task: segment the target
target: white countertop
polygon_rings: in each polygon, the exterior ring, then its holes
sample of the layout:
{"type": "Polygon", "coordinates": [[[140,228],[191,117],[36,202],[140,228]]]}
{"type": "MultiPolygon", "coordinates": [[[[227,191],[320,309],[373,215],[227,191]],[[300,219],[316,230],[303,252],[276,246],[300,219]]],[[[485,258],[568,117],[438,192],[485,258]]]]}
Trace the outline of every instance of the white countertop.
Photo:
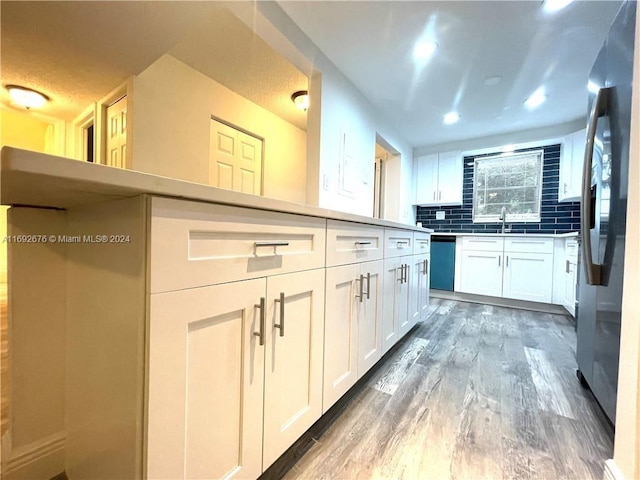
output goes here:
{"type": "Polygon", "coordinates": [[[480,233],[446,232],[433,232],[431,236],[475,236],[498,237],[529,237],[533,236],[557,238],[576,237],[579,235],[579,232],[570,232],[561,234],[539,233],[480,233]]]}
{"type": "Polygon", "coordinates": [[[295,214],[426,232],[433,230],[411,225],[329,210],[317,207],[236,192],[196,183],[144,173],[120,169],[3,146],[0,159],[0,204],[5,205],[17,205],[65,209],[81,205],[146,194],[295,214]]]}

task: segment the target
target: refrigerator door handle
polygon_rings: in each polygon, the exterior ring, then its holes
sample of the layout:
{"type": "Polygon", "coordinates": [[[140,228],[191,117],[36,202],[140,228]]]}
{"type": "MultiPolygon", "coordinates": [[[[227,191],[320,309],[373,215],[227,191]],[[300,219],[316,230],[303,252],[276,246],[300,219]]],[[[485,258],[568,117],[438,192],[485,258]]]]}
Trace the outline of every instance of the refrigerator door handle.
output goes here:
{"type": "Polygon", "coordinates": [[[610,88],[600,88],[597,94],[590,113],[587,131],[587,138],[583,168],[582,189],[580,208],[581,227],[580,232],[582,244],[582,249],[584,268],[587,284],[594,285],[599,285],[600,281],[601,265],[593,263],[590,229],[591,207],[591,177],[598,118],[606,113],[608,106],[610,88]]]}

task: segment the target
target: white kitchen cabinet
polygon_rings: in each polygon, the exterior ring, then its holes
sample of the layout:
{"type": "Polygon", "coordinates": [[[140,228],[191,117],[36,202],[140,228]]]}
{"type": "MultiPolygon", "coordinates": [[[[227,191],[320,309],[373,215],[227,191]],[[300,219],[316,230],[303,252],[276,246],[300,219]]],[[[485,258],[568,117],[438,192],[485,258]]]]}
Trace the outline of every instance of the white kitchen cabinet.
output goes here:
{"type": "Polygon", "coordinates": [[[147,451],[147,479],[211,478],[257,478],[262,472],[264,348],[256,334],[260,332],[262,311],[259,306],[265,295],[265,279],[247,281],[152,295],[150,303],[149,364],[147,451]]]}
{"type": "Polygon", "coordinates": [[[422,254],[411,256],[410,279],[409,327],[410,328],[426,317],[429,304],[429,254],[422,254]]]}
{"type": "Polygon", "coordinates": [[[410,291],[409,284],[411,261],[412,256],[403,256],[399,257],[385,258],[384,263],[384,292],[382,328],[382,354],[386,353],[402,336],[402,332],[408,332],[410,291]]]}
{"type": "Polygon", "coordinates": [[[416,189],[415,204],[424,206],[435,205],[462,205],[463,167],[463,157],[460,151],[442,153],[420,156],[415,159],[416,189]]]}
{"type": "Polygon", "coordinates": [[[152,288],[173,287],[181,290],[150,294],[148,453],[147,468],[149,478],[256,478],[322,415],[322,389],[325,269],[321,268],[294,272],[297,258],[299,271],[311,265],[323,266],[325,231],[317,219],[153,198],[151,225],[151,264],[160,270],[150,275],[152,288]],[[168,266],[173,266],[174,276],[167,275],[168,266]]]}
{"type": "Polygon", "coordinates": [[[549,254],[512,252],[505,251],[503,285],[502,296],[506,298],[551,303],[552,295],[553,256],[549,254]]]}
{"type": "Polygon", "coordinates": [[[462,257],[459,261],[461,262],[461,275],[460,288],[461,292],[498,297],[502,296],[502,292],[503,270],[502,266],[503,260],[503,251],[462,250],[462,257]]]}
{"type": "Polygon", "coordinates": [[[577,240],[574,238],[569,238],[565,240],[564,275],[562,304],[572,316],[575,316],[576,289],[577,279],[577,269],[578,253],[579,249],[577,240]]]}
{"type": "Polygon", "coordinates": [[[325,412],[370,368],[381,358],[382,311],[383,291],[382,285],[383,261],[378,261],[359,263],[328,268],[326,275],[326,308],[324,354],[323,411],[325,412]]]}
{"type": "Polygon", "coordinates": [[[558,202],[575,201],[579,201],[581,190],[583,166],[586,141],[586,128],[565,136],[561,149],[559,177],[558,198],[558,202]]]}
{"type": "Polygon", "coordinates": [[[265,347],[264,414],[263,469],[267,468],[313,424],[322,415],[322,392],[323,358],[325,269],[317,269],[271,277],[267,277],[265,347]]]}
{"type": "Polygon", "coordinates": [[[551,303],[552,299],[553,271],[553,239],[533,236],[496,237],[466,236],[462,238],[462,256],[460,260],[460,291],[467,293],[523,300],[551,303]]]}

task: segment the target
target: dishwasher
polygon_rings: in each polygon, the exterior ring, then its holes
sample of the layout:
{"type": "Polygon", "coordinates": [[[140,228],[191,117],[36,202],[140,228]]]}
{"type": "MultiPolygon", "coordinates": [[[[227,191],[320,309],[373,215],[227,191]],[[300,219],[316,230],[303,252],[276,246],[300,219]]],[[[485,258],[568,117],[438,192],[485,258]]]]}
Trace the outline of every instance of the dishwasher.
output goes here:
{"type": "Polygon", "coordinates": [[[449,235],[431,235],[430,276],[430,288],[439,290],[454,291],[455,256],[455,251],[456,237],[449,235]]]}

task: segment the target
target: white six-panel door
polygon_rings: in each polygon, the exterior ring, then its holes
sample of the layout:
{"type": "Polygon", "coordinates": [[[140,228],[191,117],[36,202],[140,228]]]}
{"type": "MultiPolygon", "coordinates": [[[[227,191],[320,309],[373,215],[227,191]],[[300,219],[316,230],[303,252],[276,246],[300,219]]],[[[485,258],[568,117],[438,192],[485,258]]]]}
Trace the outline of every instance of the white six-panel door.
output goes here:
{"type": "Polygon", "coordinates": [[[270,465],[322,415],[322,389],[324,318],[324,268],[270,277],[267,280],[267,312],[264,415],[264,470],[270,465]]]}
{"type": "Polygon", "coordinates": [[[150,304],[148,414],[147,443],[147,479],[257,478],[262,472],[264,350],[259,341],[261,311],[257,306],[265,293],[265,278],[151,295],[150,304]]]}
{"type": "Polygon", "coordinates": [[[126,168],[126,153],[127,143],[126,130],[127,124],[126,120],[127,110],[127,98],[125,96],[107,108],[106,113],[107,118],[106,153],[106,164],[113,167],[122,168],[126,168]]]}
{"type": "Polygon", "coordinates": [[[210,131],[210,166],[209,181],[212,186],[241,192],[259,195],[261,194],[262,175],[262,151],[263,145],[261,140],[215,120],[211,120],[210,131]]]}

